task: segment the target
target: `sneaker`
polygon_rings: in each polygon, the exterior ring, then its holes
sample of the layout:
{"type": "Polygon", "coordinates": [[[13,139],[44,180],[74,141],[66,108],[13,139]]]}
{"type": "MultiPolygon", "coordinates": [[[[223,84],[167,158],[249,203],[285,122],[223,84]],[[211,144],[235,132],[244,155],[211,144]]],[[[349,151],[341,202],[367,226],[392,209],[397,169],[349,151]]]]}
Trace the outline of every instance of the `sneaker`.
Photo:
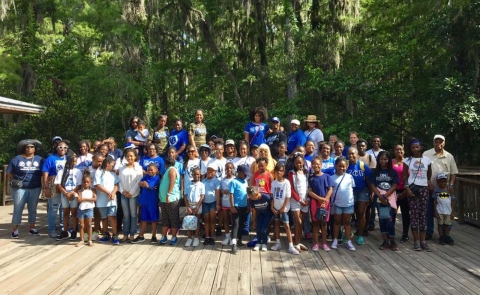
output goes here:
{"type": "Polygon", "coordinates": [[[192,245],[193,240],[190,238],[188,238],[185,244],[185,247],[191,247],[192,245]]]}
{"type": "Polygon", "coordinates": [[[300,253],[298,250],[293,247],[289,247],[288,253],[289,252],[291,254],[295,255],[299,255],[300,253]]]}
{"type": "Polygon", "coordinates": [[[338,240],[336,239],[334,239],[331,245],[332,250],[333,249],[337,249],[338,247],[338,240]]]}
{"type": "Polygon", "coordinates": [[[199,239],[198,238],[194,238],[193,242],[192,247],[198,247],[200,242],[199,243],[199,239]]]}
{"type": "Polygon", "coordinates": [[[205,238],[204,242],[203,243],[204,247],[205,246],[210,244],[209,240],[211,239],[209,238],[205,238]]]}
{"type": "Polygon", "coordinates": [[[375,228],[375,226],[373,225],[369,225],[367,228],[368,231],[373,231],[375,228]]]}
{"type": "Polygon", "coordinates": [[[151,241],[151,243],[157,243],[158,241],[156,237],[157,236],[152,236],[151,241]]]}
{"type": "Polygon", "coordinates": [[[98,240],[99,238],[99,233],[97,231],[93,231],[92,234],[92,240],[98,240]]]}
{"type": "Polygon", "coordinates": [[[317,252],[318,251],[320,247],[319,244],[314,244],[312,248],[312,251],[317,252]]]}
{"type": "Polygon", "coordinates": [[[40,234],[38,230],[34,228],[29,230],[29,234],[32,235],[39,236],[40,234]]]}
{"type": "Polygon", "coordinates": [[[301,244],[298,245],[302,251],[307,251],[308,249],[305,245],[301,244]]]}
{"type": "Polygon", "coordinates": [[[281,248],[281,243],[277,242],[276,244],[271,247],[271,250],[275,251],[279,251],[281,248]]]}
{"type": "Polygon", "coordinates": [[[134,244],[140,243],[143,243],[145,240],[146,239],[142,236],[138,236],[133,240],[130,242],[134,244]]]}
{"type": "Polygon", "coordinates": [[[424,243],[420,243],[420,245],[422,250],[427,252],[431,252],[431,250],[426,242],[422,242],[424,243]]]}
{"type": "Polygon", "coordinates": [[[420,242],[419,241],[415,241],[414,243],[413,250],[416,251],[422,251],[422,249],[420,245],[420,242]]]}
{"type": "Polygon", "coordinates": [[[405,235],[402,235],[400,242],[401,243],[407,242],[409,239],[408,233],[407,235],[403,234],[405,235]]]}
{"type": "Polygon", "coordinates": [[[168,240],[167,236],[161,236],[163,237],[159,240],[159,244],[162,245],[167,243],[168,241],[168,240]]]}
{"type": "Polygon", "coordinates": [[[260,248],[260,244],[257,243],[253,248],[252,250],[254,251],[258,251],[260,248]]]}
{"type": "Polygon", "coordinates": [[[237,246],[238,245],[234,244],[232,246],[232,254],[237,254],[238,253],[237,246]]]}
{"type": "Polygon", "coordinates": [[[224,240],[222,241],[222,245],[225,246],[229,245],[231,241],[231,240],[230,236],[225,236],[224,240]]]}
{"type": "Polygon", "coordinates": [[[209,243],[209,245],[213,245],[211,246],[215,245],[215,239],[214,238],[210,238],[209,243]]]}
{"type": "Polygon", "coordinates": [[[393,251],[399,251],[399,249],[396,243],[397,242],[392,242],[390,246],[390,249],[393,251]]]}
{"type": "Polygon", "coordinates": [[[119,245],[120,243],[119,239],[117,238],[119,237],[112,237],[112,239],[111,240],[113,245],[119,245]]]}
{"type": "Polygon", "coordinates": [[[439,244],[441,245],[445,245],[446,243],[446,237],[442,236],[440,236],[439,239],[439,244]]]}
{"type": "Polygon", "coordinates": [[[251,241],[247,243],[247,247],[248,247],[250,248],[255,246],[258,242],[257,237],[255,236],[252,241],[251,241]]]}
{"type": "Polygon", "coordinates": [[[347,238],[345,234],[344,234],[342,238],[342,243],[345,244],[347,243],[347,238]]]}
{"type": "Polygon", "coordinates": [[[98,240],[98,242],[103,243],[105,243],[109,241],[110,239],[110,235],[104,235],[103,237],[98,240]]]}
{"type": "Polygon", "coordinates": [[[302,251],[300,247],[300,245],[294,245],[294,247],[297,251],[301,252],[302,251]]]}
{"type": "Polygon", "coordinates": [[[178,240],[178,239],[175,235],[170,241],[170,245],[174,245],[173,246],[177,244],[178,240]]]}
{"type": "Polygon", "coordinates": [[[432,234],[426,234],[425,239],[426,240],[431,240],[433,236],[432,234]]]}
{"type": "Polygon", "coordinates": [[[381,250],[385,250],[390,248],[390,243],[386,240],[385,239],[379,248],[381,250]]]}
{"type": "Polygon", "coordinates": [[[237,247],[241,248],[245,247],[245,243],[244,243],[240,240],[238,240],[237,243],[237,247]]]}
{"type": "Polygon", "coordinates": [[[70,240],[76,240],[77,236],[77,232],[76,231],[72,231],[70,236],[70,240]]]}
{"type": "Polygon", "coordinates": [[[57,241],[69,239],[69,235],[67,231],[62,231],[56,238],[57,241]]]}
{"type": "Polygon", "coordinates": [[[262,244],[261,247],[261,251],[263,252],[267,252],[268,251],[267,244],[262,244]]]}
{"type": "Polygon", "coordinates": [[[50,231],[48,234],[50,238],[56,238],[58,236],[56,232],[57,231],[50,231]]]}
{"type": "Polygon", "coordinates": [[[356,250],[351,240],[348,240],[347,242],[347,246],[348,250],[353,251],[355,251],[356,250]]]}
{"type": "Polygon", "coordinates": [[[330,249],[327,244],[322,244],[322,246],[321,246],[324,251],[329,252],[330,250],[330,249]]]}
{"type": "Polygon", "coordinates": [[[11,238],[14,239],[18,239],[19,238],[19,234],[18,230],[15,231],[11,233],[11,238]]]}
{"type": "Polygon", "coordinates": [[[270,236],[268,236],[267,239],[267,243],[270,243],[271,241],[270,236]]]}
{"type": "Polygon", "coordinates": [[[454,245],[454,240],[451,236],[447,236],[445,239],[445,242],[449,245],[454,245]]]}
{"type": "Polygon", "coordinates": [[[356,244],[359,245],[364,245],[364,240],[363,236],[358,236],[356,240],[356,244]]]}
{"type": "Polygon", "coordinates": [[[219,227],[217,227],[215,233],[216,236],[221,236],[222,234],[222,229],[219,227]]]}

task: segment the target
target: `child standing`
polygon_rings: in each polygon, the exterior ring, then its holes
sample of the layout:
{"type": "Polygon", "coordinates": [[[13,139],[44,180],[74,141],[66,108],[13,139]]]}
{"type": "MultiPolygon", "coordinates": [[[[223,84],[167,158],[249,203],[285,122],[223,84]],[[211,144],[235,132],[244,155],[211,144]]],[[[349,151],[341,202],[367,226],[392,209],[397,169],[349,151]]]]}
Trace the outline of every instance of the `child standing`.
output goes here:
{"type": "Polygon", "coordinates": [[[273,182],[271,188],[271,194],[273,198],[273,202],[271,202],[271,208],[275,222],[275,232],[276,244],[270,248],[275,251],[281,250],[280,231],[280,221],[283,222],[289,245],[289,249],[288,250],[290,254],[298,255],[299,251],[293,247],[292,236],[289,224],[289,218],[288,213],[290,209],[291,187],[289,182],[284,177],[285,172],[285,168],[284,163],[278,162],[274,169],[276,179],[273,182]]]}
{"type": "Polygon", "coordinates": [[[434,213],[437,220],[439,236],[439,243],[442,245],[448,244],[449,245],[454,245],[454,239],[449,235],[451,222],[454,218],[454,196],[450,195],[447,184],[447,177],[444,173],[440,173],[437,177],[437,186],[433,192],[434,204],[434,213]]]}
{"type": "Polygon", "coordinates": [[[320,247],[319,245],[318,236],[320,226],[321,226],[322,236],[322,249],[327,252],[331,250],[326,243],[327,229],[327,225],[330,215],[330,207],[329,203],[332,192],[332,188],[333,184],[330,176],[322,172],[322,163],[321,158],[315,157],[312,162],[312,166],[314,173],[309,179],[309,185],[308,194],[310,198],[310,209],[313,226],[313,236],[314,244],[312,248],[313,251],[318,251],[320,247]],[[319,208],[323,208],[328,212],[326,218],[323,220],[316,220],[316,213],[319,208]]]}
{"type": "Polygon", "coordinates": [[[97,200],[97,196],[95,192],[91,190],[92,178],[88,170],[86,169],[83,176],[81,189],[78,192],[78,200],[79,204],[78,208],[77,215],[79,221],[80,241],[76,244],[76,248],[84,244],[84,233],[86,228],[88,236],[88,246],[93,246],[92,237],[92,229],[91,224],[94,214],[95,201],[97,200]]]}
{"type": "Polygon", "coordinates": [[[237,247],[243,247],[244,245],[242,242],[242,229],[239,230],[239,227],[243,225],[246,219],[248,211],[247,202],[247,184],[246,180],[248,167],[245,165],[239,165],[237,168],[237,177],[231,181],[229,190],[230,196],[230,204],[232,220],[232,239],[231,243],[232,247],[232,254],[237,254],[237,247]]]}
{"type": "MultiPolygon", "coordinates": [[[[200,168],[193,168],[192,175],[192,182],[186,187],[185,192],[183,197],[184,199],[186,210],[188,215],[195,215],[199,219],[201,218],[202,210],[202,203],[204,199],[205,195],[205,185],[200,180],[201,175],[200,168]]],[[[188,231],[188,238],[185,244],[185,247],[191,247],[189,246],[197,247],[199,244],[199,234],[200,226],[198,223],[195,233],[195,237],[192,242],[192,231],[188,231]]]]}
{"type": "Polygon", "coordinates": [[[343,224],[347,241],[347,248],[352,251],[356,250],[351,240],[351,225],[350,221],[354,210],[354,200],[353,189],[355,186],[355,181],[351,174],[345,173],[347,169],[347,161],[343,156],[339,156],[335,161],[335,165],[336,173],[331,178],[334,184],[332,202],[334,205],[334,222],[333,235],[334,239],[330,248],[337,249],[338,247],[338,237],[340,226],[343,224]]]}
{"type": "Polygon", "coordinates": [[[250,207],[255,209],[257,213],[257,237],[258,241],[253,250],[254,251],[260,250],[264,252],[268,250],[267,246],[268,238],[268,226],[272,218],[272,214],[270,202],[271,202],[271,196],[265,193],[261,193],[258,187],[252,186],[247,188],[247,194],[250,201],[250,207]]]}
{"type": "Polygon", "coordinates": [[[203,244],[206,245],[215,245],[214,234],[215,236],[215,231],[216,213],[220,211],[221,204],[220,201],[220,182],[217,177],[218,166],[211,162],[207,168],[207,178],[204,179],[203,182],[205,186],[205,197],[202,203],[202,212],[204,216],[205,228],[205,233],[206,237],[203,244]]]}
{"type": "Polygon", "coordinates": [[[233,163],[230,162],[226,164],[225,169],[226,173],[226,177],[222,179],[220,188],[222,197],[221,204],[221,211],[223,223],[223,226],[225,230],[225,238],[222,242],[222,245],[226,246],[230,244],[231,240],[230,229],[230,200],[229,189],[231,181],[234,179],[234,172],[235,168],[233,163]]]}
{"type": "Polygon", "coordinates": [[[307,186],[308,185],[307,172],[304,167],[305,160],[301,154],[297,154],[293,159],[293,170],[289,171],[288,177],[291,187],[291,194],[293,199],[290,204],[291,206],[290,210],[292,211],[294,219],[294,231],[295,235],[294,240],[294,246],[298,251],[307,250],[309,249],[300,242],[302,234],[302,221],[305,215],[308,211],[307,186]]]}
{"type": "Polygon", "coordinates": [[[156,232],[157,222],[159,218],[159,211],[158,192],[159,188],[160,178],[158,174],[158,169],[156,163],[150,163],[147,168],[147,174],[140,179],[139,185],[141,189],[139,198],[138,203],[140,207],[141,214],[140,215],[141,226],[139,235],[131,243],[140,243],[145,241],[144,236],[148,222],[151,222],[152,226],[152,234],[151,243],[157,243],[156,232]]]}
{"type": "Polygon", "coordinates": [[[278,148],[278,156],[276,159],[276,161],[281,163],[285,166],[288,159],[288,156],[286,155],[287,147],[287,143],[283,141],[279,143],[278,148]]]}

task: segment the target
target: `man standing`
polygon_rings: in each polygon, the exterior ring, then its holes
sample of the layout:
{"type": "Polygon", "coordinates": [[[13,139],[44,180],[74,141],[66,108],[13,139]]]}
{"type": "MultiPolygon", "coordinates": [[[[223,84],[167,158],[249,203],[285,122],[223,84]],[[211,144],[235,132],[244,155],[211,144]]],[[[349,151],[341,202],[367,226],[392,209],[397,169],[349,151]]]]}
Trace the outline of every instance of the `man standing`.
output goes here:
{"type": "Polygon", "coordinates": [[[266,137],[266,144],[269,146],[272,157],[272,158],[277,159],[278,157],[278,147],[280,142],[287,142],[287,136],[280,129],[280,119],[277,117],[273,117],[271,121],[271,126],[270,130],[273,132],[268,133],[266,137]]]}
{"type": "Polygon", "coordinates": [[[296,147],[300,146],[304,146],[306,142],[306,137],[302,130],[299,129],[300,125],[300,121],[296,119],[293,119],[290,124],[291,132],[289,133],[287,147],[287,154],[291,156],[295,150],[296,147]]]}
{"type": "Polygon", "coordinates": [[[365,152],[370,155],[371,155],[376,159],[378,155],[379,152],[384,150],[381,147],[381,137],[377,135],[374,135],[371,140],[372,147],[373,148],[365,152]]]}
{"type": "MultiPolygon", "coordinates": [[[[449,190],[450,194],[454,194],[454,184],[458,171],[455,160],[451,154],[444,149],[445,143],[445,137],[442,135],[434,135],[434,147],[424,152],[423,155],[427,157],[432,161],[431,165],[432,175],[430,180],[433,186],[430,192],[431,194],[437,185],[437,178],[438,174],[443,173],[448,177],[447,182],[449,185],[449,190]]],[[[429,199],[427,211],[427,224],[426,239],[428,240],[432,238],[434,231],[434,223],[433,219],[434,211],[434,200],[431,196],[429,199]]]]}

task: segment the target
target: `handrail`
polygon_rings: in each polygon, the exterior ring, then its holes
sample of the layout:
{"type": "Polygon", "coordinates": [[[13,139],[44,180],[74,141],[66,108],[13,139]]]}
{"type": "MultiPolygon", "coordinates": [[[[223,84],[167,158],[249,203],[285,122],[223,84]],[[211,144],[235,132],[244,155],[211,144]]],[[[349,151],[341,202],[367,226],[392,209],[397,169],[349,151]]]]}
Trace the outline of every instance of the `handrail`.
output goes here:
{"type": "Polygon", "coordinates": [[[466,178],[462,177],[456,177],[457,185],[455,190],[455,194],[457,197],[457,202],[458,218],[460,223],[466,222],[474,224],[480,227],[480,181],[466,178]]]}

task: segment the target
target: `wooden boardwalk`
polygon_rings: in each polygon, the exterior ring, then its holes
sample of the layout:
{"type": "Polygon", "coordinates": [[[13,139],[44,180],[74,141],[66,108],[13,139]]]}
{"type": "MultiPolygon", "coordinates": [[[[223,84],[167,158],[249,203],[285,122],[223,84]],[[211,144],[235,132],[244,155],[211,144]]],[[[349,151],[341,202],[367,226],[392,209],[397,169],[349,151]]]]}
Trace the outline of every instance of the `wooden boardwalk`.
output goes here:
{"type": "MultiPolygon", "coordinates": [[[[93,247],[75,247],[73,242],[63,241],[59,242],[47,237],[45,201],[39,204],[39,221],[36,227],[42,232],[41,236],[29,236],[27,224],[20,227],[20,240],[10,239],[12,206],[0,207],[0,294],[207,294],[427,294],[480,294],[480,229],[471,226],[454,223],[452,235],[457,243],[453,246],[441,246],[434,242],[430,242],[431,253],[412,251],[412,242],[400,245],[400,252],[378,250],[380,243],[378,228],[370,234],[364,246],[357,246],[357,251],[352,252],[343,247],[328,253],[321,250],[317,253],[310,251],[295,256],[283,251],[254,252],[247,248],[241,249],[238,255],[232,255],[229,247],[222,247],[218,237],[215,246],[201,246],[194,249],[182,247],[186,239],[182,231],[178,246],[159,246],[149,243],[150,235],[146,235],[147,241],[142,244],[122,244],[118,246],[97,244],[93,247]]],[[[285,236],[281,242],[286,246],[285,236]]],[[[24,222],[27,213],[25,209],[24,222]]]]}

